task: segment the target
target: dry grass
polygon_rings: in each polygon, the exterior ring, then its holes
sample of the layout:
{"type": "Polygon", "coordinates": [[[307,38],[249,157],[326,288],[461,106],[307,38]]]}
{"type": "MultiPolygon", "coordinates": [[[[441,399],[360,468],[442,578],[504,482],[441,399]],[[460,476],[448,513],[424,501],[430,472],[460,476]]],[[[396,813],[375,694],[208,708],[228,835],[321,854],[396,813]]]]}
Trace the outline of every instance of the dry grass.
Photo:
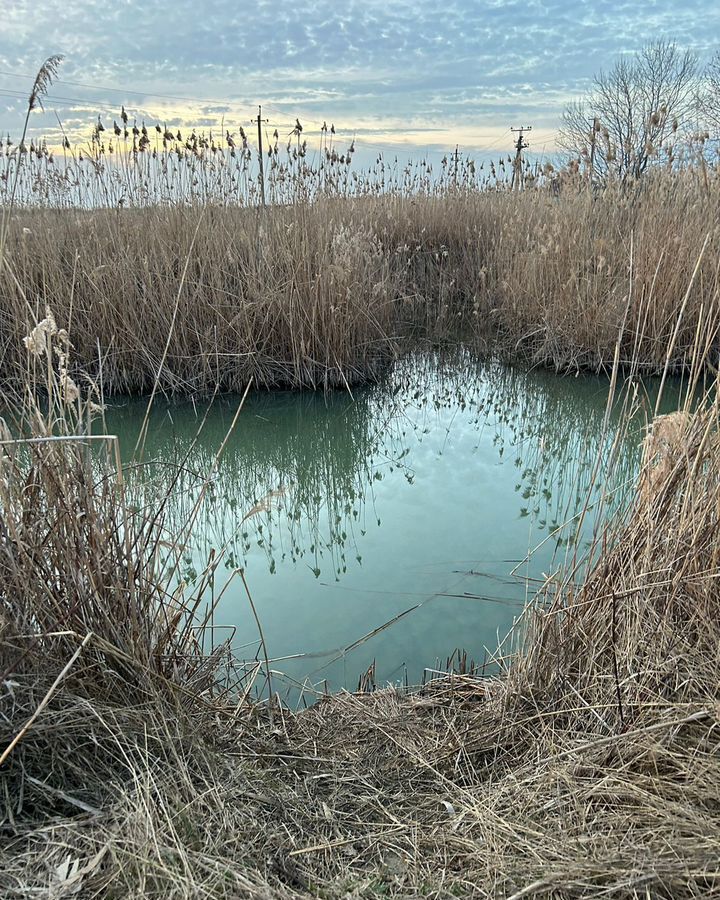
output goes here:
{"type": "Polygon", "coordinates": [[[684,443],[689,424],[688,419],[689,413],[684,409],[672,413],[656,417],[647,433],[642,446],[642,478],[638,493],[639,504],[649,504],[674,467],[677,457],[685,451],[684,443]]]}
{"type": "Polygon", "coordinates": [[[243,389],[251,377],[258,386],[336,387],[370,379],[409,342],[478,337],[507,353],[564,370],[611,368],[620,325],[625,322],[619,359],[650,371],[690,366],[697,329],[717,328],[720,240],[716,218],[720,189],[717,171],[702,168],[677,173],[655,172],[629,191],[610,186],[597,193],[579,176],[568,177],[559,195],[547,186],[518,192],[447,188],[439,193],[329,197],[262,210],[226,205],[158,205],[135,209],[17,209],[10,222],[5,256],[12,275],[0,286],[0,363],[5,380],[24,367],[20,340],[51,302],[60,326],[73,331],[75,368],[102,376],[105,392],[146,393],[155,383],[175,394],[243,389]]]}
{"type": "MultiPolygon", "coordinates": [[[[683,421],[682,451],[667,456],[649,494],[627,514],[621,535],[600,535],[602,553],[582,585],[571,578],[548,585],[546,603],[529,613],[523,646],[495,679],[453,675],[410,693],[341,694],[298,714],[248,703],[243,697],[264,665],[237,672],[222,645],[207,653],[209,624],[192,620],[193,598],[169,592],[168,572],[158,563],[162,505],[137,518],[128,511],[112,462],[91,459],[82,440],[46,440],[75,430],[56,354],[50,353],[50,413],[34,404],[28,411],[38,443],[5,444],[0,504],[0,668],[2,672],[0,892],[8,898],[77,896],[210,898],[259,897],[708,897],[719,891],[720,765],[718,751],[720,452],[718,395],[683,421]]],[[[50,347],[63,339],[45,328],[50,347]]]]}
{"type": "Polygon", "coordinates": [[[223,208],[16,212],[0,245],[2,364],[6,380],[23,389],[22,441],[0,434],[0,893],[5,897],[269,898],[444,897],[708,897],[720,892],[719,622],[720,444],[718,395],[682,420],[681,437],[656,467],[619,533],[601,533],[596,562],[578,586],[572,572],[547,586],[546,602],[528,611],[522,646],[494,679],[453,675],[410,693],[339,694],[299,714],[247,700],[265,674],[263,658],[242,671],[215,637],[200,596],[175,586],[173,552],[167,565],[162,500],[129,507],[114,441],[104,436],[95,454],[84,434],[101,391],[77,373],[101,376],[104,389],[191,391],[243,386],[251,374],[262,384],[323,385],[368,378],[408,330],[443,337],[474,319],[505,346],[562,368],[627,363],[650,369],[685,365],[697,372],[716,351],[718,298],[717,177],[693,172],[646,182],[638,194],[533,191],[330,199],[258,212],[223,208]]]}

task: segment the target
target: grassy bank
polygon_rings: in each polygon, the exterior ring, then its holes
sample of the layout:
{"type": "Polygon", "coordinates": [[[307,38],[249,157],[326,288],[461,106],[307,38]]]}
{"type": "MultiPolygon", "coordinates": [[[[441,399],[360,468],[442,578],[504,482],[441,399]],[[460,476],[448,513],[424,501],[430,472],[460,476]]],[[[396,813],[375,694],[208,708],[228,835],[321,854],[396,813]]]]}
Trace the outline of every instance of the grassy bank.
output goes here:
{"type": "Polygon", "coordinates": [[[431,193],[330,197],[261,210],[234,206],[153,205],[135,209],[17,209],[10,220],[5,253],[9,273],[0,286],[1,357],[3,375],[26,370],[22,338],[51,303],[59,325],[73,332],[72,367],[101,376],[106,394],[148,392],[158,376],[161,388],[175,394],[243,389],[251,377],[258,386],[340,387],[369,379],[406,345],[461,337],[491,342],[494,349],[564,371],[611,369],[619,327],[625,322],[619,357],[649,371],[690,365],[696,331],[717,328],[720,245],[716,214],[720,197],[718,173],[704,167],[677,173],[655,172],[630,190],[611,187],[596,192],[579,176],[569,175],[549,185],[519,192],[454,189],[431,193]]]}
{"type": "MultiPolygon", "coordinates": [[[[551,581],[516,635],[516,652],[499,659],[499,676],[449,675],[418,690],[332,696],[299,714],[251,697],[272,694],[272,676],[262,641],[256,660],[242,666],[216,634],[201,591],[221,562],[214,556],[194,589],[176,581],[184,537],[200,514],[203,490],[180,529],[166,533],[167,503],[156,491],[128,502],[117,439],[100,433],[92,453],[86,435],[102,395],[163,390],[178,394],[258,386],[341,386],[367,380],[407,345],[458,337],[486,341],[495,351],[561,369],[700,370],[717,359],[720,181],[703,166],[675,174],[656,172],[630,190],[593,191],[577,173],[521,192],[470,190],[463,181],[359,191],[294,190],[266,210],[236,204],[235,194],[187,206],[163,192],[135,208],[107,203],[107,169],[92,163],[73,187],[78,199],[60,208],[13,208],[0,232],[0,361],[4,388],[17,390],[20,442],[4,426],[0,435],[0,894],[4,897],[346,898],[363,897],[706,897],[720,891],[719,665],[720,400],[714,393],[655,458],[651,452],[634,506],[599,538],[593,567],[579,585],[572,568],[551,581]]],[[[204,474],[208,486],[223,458],[224,441],[204,474]]],[[[46,153],[32,171],[54,180],[46,153]]],[[[136,169],[126,170],[140,197],[146,189],[136,169]]]]}
{"type": "MultiPolygon", "coordinates": [[[[196,593],[173,584],[174,552],[163,531],[164,502],[128,505],[112,439],[94,459],[76,430],[94,411],[76,397],[64,373],[65,336],[47,327],[27,352],[47,377],[42,404],[29,401],[23,421],[34,442],[15,443],[4,433],[0,477],[0,780],[1,792],[0,891],[4,897],[414,897],[705,897],[718,890],[718,703],[720,468],[717,395],[702,411],[683,420],[681,437],[646,462],[653,473],[618,535],[599,536],[602,555],[581,586],[568,575],[549,584],[545,602],[528,614],[521,652],[504,659],[500,677],[449,676],[416,691],[332,696],[302,714],[249,702],[253,686],[271,677],[261,649],[256,663],[241,668],[213,635],[196,593]]],[[[221,463],[222,445],[208,472],[221,463]]]]}

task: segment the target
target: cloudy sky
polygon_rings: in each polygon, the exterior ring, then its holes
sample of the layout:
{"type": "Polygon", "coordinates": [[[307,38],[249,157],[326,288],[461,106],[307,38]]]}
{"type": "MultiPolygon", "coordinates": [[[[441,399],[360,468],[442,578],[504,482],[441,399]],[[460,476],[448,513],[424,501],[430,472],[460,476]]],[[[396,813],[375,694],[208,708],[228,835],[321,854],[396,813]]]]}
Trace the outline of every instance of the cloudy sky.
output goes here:
{"type": "Polygon", "coordinates": [[[298,115],[311,137],[324,120],[368,150],[395,147],[414,153],[440,152],[457,144],[469,151],[509,149],[511,125],[533,124],[533,149],[550,153],[564,103],[583,93],[593,73],[651,40],[672,38],[704,59],[720,47],[720,3],[702,0],[443,0],[295,0],[61,0],[0,0],[0,131],[19,134],[27,95],[38,66],[51,53],[65,54],[59,79],[50,91],[44,114],[33,115],[33,135],[57,135],[57,115],[73,136],[87,138],[99,112],[110,125],[123,103],[131,117],[183,127],[246,126],[261,101],[272,126],[290,127],[298,115]]]}

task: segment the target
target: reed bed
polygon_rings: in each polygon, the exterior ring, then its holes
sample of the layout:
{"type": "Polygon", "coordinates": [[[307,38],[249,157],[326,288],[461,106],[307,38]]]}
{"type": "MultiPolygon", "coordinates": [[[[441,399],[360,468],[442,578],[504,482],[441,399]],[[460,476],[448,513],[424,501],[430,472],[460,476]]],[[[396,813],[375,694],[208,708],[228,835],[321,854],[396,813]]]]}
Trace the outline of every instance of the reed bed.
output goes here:
{"type": "MultiPolygon", "coordinates": [[[[708,897],[718,891],[720,757],[718,753],[718,530],[720,526],[720,397],[715,388],[698,409],[688,400],[673,441],[661,441],[662,424],[648,444],[636,501],[598,537],[594,564],[578,585],[572,568],[546,585],[545,600],[528,610],[513,653],[498,658],[501,675],[451,674],[410,693],[393,690],[329,697],[301,714],[249,699],[254,685],[271,677],[260,650],[257,661],[241,668],[212,633],[212,619],[200,609],[201,593],[177,584],[164,559],[163,502],[129,507],[113,439],[105,438],[108,452],[92,454],[77,425],[97,413],[87,392],[68,380],[62,333],[47,322],[24,350],[44,364],[43,400],[26,400],[20,443],[4,431],[0,501],[0,667],[2,671],[0,892],[7,898],[44,897],[515,897],[708,897]]],[[[696,364],[712,340],[712,330],[697,337],[696,364]]]]}
{"type": "MultiPolygon", "coordinates": [[[[624,322],[620,360],[653,372],[690,367],[696,330],[717,321],[720,236],[716,213],[720,198],[718,171],[701,160],[678,170],[650,170],[638,184],[597,186],[574,167],[525,181],[525,190],[510,191],[505,180],[482,180],[466,160],[457,175],[447,163],[439,176],[410,174],[407,182],[386,180],[384,169],[363,173],[361,189],[339,192],[316,169],[282,171],[290,193],[263,209],[252,190],[245,198],[195,194],[186,167],[234,162],[227,148],[174,158],[169,149],[132,164],[84,161],[83,178],[65,203],[52,196],[34,204],[25,186],[8,218],[4,258],[11,275],[0,286],[0,365],[6,383],[19,368],[26,377],[20,339],[51,304],[60,326],[73,331],[72,363],[78,371],[101,377],[105,393],[146,393],[157,383],[168,394],[210,393],[215,389],[241,391],[251,378],[257,386],[342,387],[373,379],[405,348],[460,338],[563,371],[610,370],[616,341],[624,322]],[[134,166],[160,166],[148,184],[162,183],[167,195],[132,194],[134,166]],[[83,184],[119,180],[129,196],[128,203],[83,184]],[[162,175],[163,153],[175,160],[162,175]],[[678,309],[684,311],[675,335],[678,309]]],[[[13,165],[40,190],[49,177],[46,157],[6,155],[6,184],[15,184],[13,165]]]]}
{"type": "MultiPolygon", "coordinates": [[[[205,491],[199,490],[180,535],[164,531],[169,492],[129,503],[117,438],[100,429],[103,397],[112,392],[199,392],[259,385],[327,386],[367,380],[410,340],[474,336],[559,369],[602,368],[660,371],[686,367],[696,383],[717,360],[718,292],[717,172],[703,168],[648,177],[632,191],[593,191],[579,176],[520,192],[463,190],[454,179],[446,191],[301,198],[265,209],[211,202],[198,207],[154,202],[134,208],[13,208],[0,236],[3,386],[14,392],[16,419],[0,433],[0,893],[4,897],[310,898],[401,897],[695,898],[720,893],[719,678],[720,396],[715,387],[698,406],[692,389],[672,441],[649,440],[636,499],[597,535],[587,571],[579,559],[548,583],[489,678],[465,669],[411,691],[386,690],[329,697],[298,714],[276,703],[261,634],[257,659],[241,666],[216,634],[202,591],[221,561],[213,553],[193,589],[177,578],[182,542],[197,520],[205,491]]],[[[210,485],[228,441],[210,458],[205,483],[210,485]]]]}

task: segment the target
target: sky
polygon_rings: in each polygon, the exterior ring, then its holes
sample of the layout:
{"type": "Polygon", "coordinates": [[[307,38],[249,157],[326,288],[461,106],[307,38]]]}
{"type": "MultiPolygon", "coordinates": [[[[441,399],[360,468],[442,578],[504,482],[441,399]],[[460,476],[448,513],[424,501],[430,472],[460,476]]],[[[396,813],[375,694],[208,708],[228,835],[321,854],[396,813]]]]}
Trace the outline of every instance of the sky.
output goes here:
{"type": "Polygon", "coordinates": [[[247,130],[260,102],[270,125],[285,136],[298,116],[311,143],[324,121],[334,124],[339,137],[369,151],[393,149],[414,157],[461,148],[469,153],[512,150],[511,126],[532,125],[531,146],[535,152],[551,154],[565,103],[583,95],[596,71],[609,68],[621,54],[634,52],[650,40],[671,39],[705,59],[720,47],[720,4],[709,0],[523,0],[292,0],[55,0],[0,0],[0,132],[19,136],[34,74],[47,56],[60,52],[65,58],[42,112],[32,114],[32,136],[58,137],[58,117],[74,140],[88,140],[98,113],[109,126],[123,104],[131,118],[183,128],[247,130]]]}

